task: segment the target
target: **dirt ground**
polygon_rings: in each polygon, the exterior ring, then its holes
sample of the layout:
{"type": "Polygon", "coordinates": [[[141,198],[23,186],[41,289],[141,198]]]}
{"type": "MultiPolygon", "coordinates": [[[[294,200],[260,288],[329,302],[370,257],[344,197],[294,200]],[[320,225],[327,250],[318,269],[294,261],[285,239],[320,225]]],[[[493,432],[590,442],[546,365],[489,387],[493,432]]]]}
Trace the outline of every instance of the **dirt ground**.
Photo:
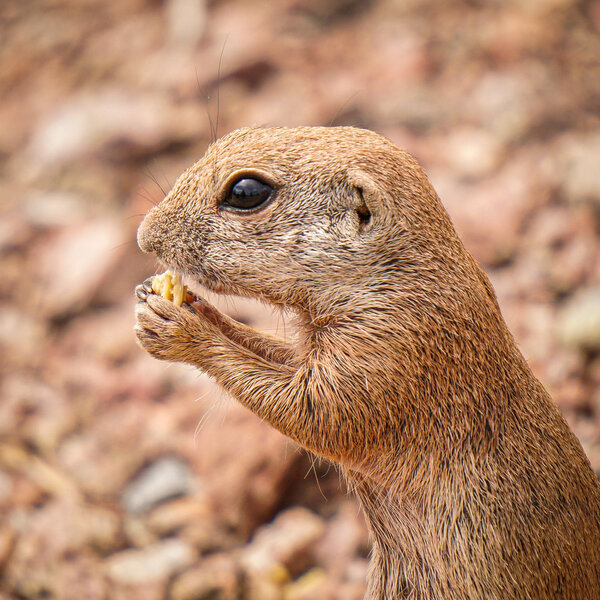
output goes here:
{"type": "MultiPolygon", "coordinates": [[[[364,592],[370,542],[361,516],[335,468],[313,459],[225,396],[209,378],[190,368],[156,362],[135,346],[133,331],[134,286],[158,269],[155,262],[138,251],[134,232],[144,213],[163,196],[181,171],[202,155],[216,126],[220,134],[245,125],[358,125],[386,135],[421,160],[466,244],[491,277],[507,321],[522,350],[579,437],[596,471],[600,472],[600,1],[584,0],[489,1],[297,0],[266,2],[244,0],[2,0],[0,11],[0,598],[128,599],[359,600],[364,592]]],[[[286,333],[281,317],[260,304],[227,298],[219,304],[237,318],[265,330],[286,333]]]]}

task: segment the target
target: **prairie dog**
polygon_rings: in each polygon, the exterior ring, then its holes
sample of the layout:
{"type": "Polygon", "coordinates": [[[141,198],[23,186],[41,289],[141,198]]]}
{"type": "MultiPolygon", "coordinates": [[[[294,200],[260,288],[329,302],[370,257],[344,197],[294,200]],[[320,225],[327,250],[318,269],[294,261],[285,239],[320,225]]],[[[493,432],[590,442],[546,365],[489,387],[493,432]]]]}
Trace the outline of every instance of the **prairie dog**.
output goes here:
{"type": "Polygon", "coordinates": [[[203,300],[179,307],[151,292],[148,284],[138,286],[137,337],[141,346],[158,359],[191,363],[210,375],[245,407],[309,450],[339,464],[361,504],[374,542],[367,600],[411,599],[416,600],[590,600],[600,598],[600,485],[576,438],[520,353],[503,320],[491,283],[461,242],[423,170],[411,156],[374,132],[353,128],[239,129],[212,144],[203,158],[182,175],[164,201],[150,211],[138,230],[138,244],[172,269],[216,292],[253,297],[294,310],[299,316],[298,339],[292,343],[264,335],[225,316],[203,300]]]}

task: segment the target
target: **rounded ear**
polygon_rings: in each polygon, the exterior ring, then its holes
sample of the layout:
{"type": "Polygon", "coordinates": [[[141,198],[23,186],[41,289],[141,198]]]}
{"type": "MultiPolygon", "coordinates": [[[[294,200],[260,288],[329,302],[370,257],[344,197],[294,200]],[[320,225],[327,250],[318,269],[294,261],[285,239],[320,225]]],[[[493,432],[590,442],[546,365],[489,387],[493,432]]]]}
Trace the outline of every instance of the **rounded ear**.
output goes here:
{"type": "Polygon", "coordinates": [[[381,194],[372,178],[362,170],[353,169],[348,172],[348,182],[352,189],[352,195],[354,199],[354,209],[358,216],[361,229],[367,227],[371,222],[372,215],[377,212],[379,207],[381,194]]]}

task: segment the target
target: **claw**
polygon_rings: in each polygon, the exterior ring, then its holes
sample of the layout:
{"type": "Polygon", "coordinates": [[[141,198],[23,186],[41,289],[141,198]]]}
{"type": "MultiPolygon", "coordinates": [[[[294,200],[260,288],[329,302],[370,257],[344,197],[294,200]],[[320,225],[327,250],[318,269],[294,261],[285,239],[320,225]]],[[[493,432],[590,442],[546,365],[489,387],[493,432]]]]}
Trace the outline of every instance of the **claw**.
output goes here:
{"type": "Polygon", "coordinates": [[[152,285],[154,277],[155,276],[152,276],[145,279],[141,285],[149,294],[152,290],[152,285]]]}
{"type": "Polygon", "coordinates": [[[135,294],[137,298],[141,301],[145,301],[147,298],[148,292],[140,285],[135,288],[135,294]]]}
{"type": "Polygon", "coordinates": [[[148,294],[152,293],[152,285],[153,277],[149,277],[142,283],[136,286],[135,290],[135,294],[137,298],[141,301],[147,301],[148,294]]]}

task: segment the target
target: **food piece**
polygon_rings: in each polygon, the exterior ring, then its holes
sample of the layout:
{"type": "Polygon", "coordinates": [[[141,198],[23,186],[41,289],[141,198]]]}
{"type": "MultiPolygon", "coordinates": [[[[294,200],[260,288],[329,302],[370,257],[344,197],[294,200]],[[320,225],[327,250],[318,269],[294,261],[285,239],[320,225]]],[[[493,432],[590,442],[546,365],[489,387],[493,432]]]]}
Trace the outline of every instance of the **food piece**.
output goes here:
{"type": "Polygon", "coordinates": [[[156,294],[160,295],[166,299],[171,301],[177,306],[181,306],[188,293],[188,291],[182,280],[181,275],[177,274],[173,274],[169,269],[163,273],[154,277],[152,283],[152,289],[156,294]]]}

